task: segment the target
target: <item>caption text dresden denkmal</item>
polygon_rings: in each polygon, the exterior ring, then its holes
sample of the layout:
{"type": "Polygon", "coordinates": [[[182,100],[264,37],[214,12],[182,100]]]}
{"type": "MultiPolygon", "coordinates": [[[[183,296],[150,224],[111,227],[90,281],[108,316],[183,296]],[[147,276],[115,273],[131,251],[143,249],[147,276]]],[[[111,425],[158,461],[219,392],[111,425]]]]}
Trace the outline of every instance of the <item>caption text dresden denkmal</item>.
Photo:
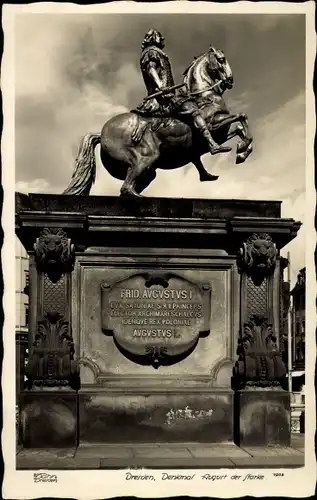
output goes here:
{"type": "Polygon", "coordinates": [[[235,474],[231,475],[225,474],[211,474],[207,473],[203,474],[175,474],[164,472],[160,473],[157,478],[153,475],[142,473],[137,473],[125,472],[125,480],[154,481],[157,479],[164,481],[190,481],[195,478],[210,481],[222,481],[226,480],[239,481],[245,482],[243,481],[264,480],[264,475],[260,474],[249,474],[241,475],[235,474]]]}

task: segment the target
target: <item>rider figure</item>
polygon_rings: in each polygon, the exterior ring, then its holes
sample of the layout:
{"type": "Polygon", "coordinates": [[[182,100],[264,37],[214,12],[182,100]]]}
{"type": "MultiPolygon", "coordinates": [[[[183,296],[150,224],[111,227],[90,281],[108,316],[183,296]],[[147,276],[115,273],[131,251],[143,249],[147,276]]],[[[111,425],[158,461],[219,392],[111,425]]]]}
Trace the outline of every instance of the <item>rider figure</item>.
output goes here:
{"type": "MultiPolygon", "coordinates": [[[[165,93],[155,98],[146,100],[136,109],[143,114],[150,116],[172,116],[183,121],[188,117],[196,129],[199,130],[206,140],[211,154],[230,152],[232,148],[220,146],[213,140],[206,123],[195,101],[184,88],[176,93],[165,93]]],[[[140,62],[141,69],[144,80],[149,96],[161,90],[174,86],[174,81],[169,57],[161,50],[165,47],[164,38],[156,29],[151,29],[146,33],[142,46],[142,52],[140,62]]]]}

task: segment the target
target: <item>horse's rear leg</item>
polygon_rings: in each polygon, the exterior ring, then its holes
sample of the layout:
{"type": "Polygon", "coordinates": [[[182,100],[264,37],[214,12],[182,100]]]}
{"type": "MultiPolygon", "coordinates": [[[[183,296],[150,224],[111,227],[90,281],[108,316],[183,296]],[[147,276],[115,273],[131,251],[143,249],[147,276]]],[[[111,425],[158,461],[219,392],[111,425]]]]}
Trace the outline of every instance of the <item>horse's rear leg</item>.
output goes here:
{"type": "Polygon", "coordinates": [[[140,164],[136,165],[132,164],[128,168],[127,174],[123,184],[120,191],[120,195],[123,196],[135,196],[140,197],[140,196],[136,190],[136,184],[137,178],[141,175],[143,171],[140,164]]]}
{"type": "Polygon", "coordinates": [[[151,169],[144,172],[137,181],[136,184],[136,192],[140,194],[141,192],[145,190],[156,177],[156,173],[154,169],[152,167],[151,169]]]}
{"type": "Polygon", "coordinates": [[[125,180],[120,191],[121,196],[136,196],[140,197],[140,193],[145,189],[156,176],[153,165],[159,156],[159,150],[157,145],[153,136],[149,134],[145,134],[138,146],[131,148],[130,153],[130,163],[125,180]]]}

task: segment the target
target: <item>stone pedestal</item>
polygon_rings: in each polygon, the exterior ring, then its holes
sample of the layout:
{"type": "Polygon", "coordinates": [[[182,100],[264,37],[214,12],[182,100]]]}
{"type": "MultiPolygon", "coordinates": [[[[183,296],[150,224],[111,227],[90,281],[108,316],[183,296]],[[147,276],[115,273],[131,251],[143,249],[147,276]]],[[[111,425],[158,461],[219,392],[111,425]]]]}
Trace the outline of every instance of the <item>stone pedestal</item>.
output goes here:
{"type": "Polygon", "coordinates": [[[47,391],[31,392],[22,393],[20,400],[20,440],[26,448],[64,448],[77,446],[78,422],[77,414],[78,412],[77,397],[76,393],[67,391],[47,391]]]}
{"type": "Polygon", "coordinates": [[[235,442],[240,446],[260,446],[275,445],[290,446],[290,394],[282,390],[253,390],[237,391],[235,395],[235,414],[236,418],[235,427],[235,442]]]}
{"type": "Polygon", "coordinates": [[[176,389],[172,392],[159,392],[153,388],[147,391],[140,383],[140,392],[126,393],[122,391],[118,393],[108,392],[104,390],[97,393],[83,391],[79,396],[80,444],[101,442],[116,443],[176,442],[181,443],[187,442],[214,443],[233,441],[233,395],[227,390],[211,391],[201,390],[197,392],[188,390],[184,392],[176,389]]]}
{"type": "MultiPolygon", "coordinates": [[[[78,435],[77,443],[170,442],[232,442],[235,436],[234,421],[240,422],[239,436],[249,415],[247,393],[238,392],[234,410],[234,392],[243,390],[241,376],[232,386],[232,374],[241,340],[242,323],[260,312],[264,314],[278,345],[280,320],[279,249],[295,237],[300,224],[293,220],[280,218],[280,203],[236,200],[129,199],[113,197],[94,197],[17,194],[16,232],[30,256],[30,347],[41,360],[35,357],[29,369],[29,390],[23,393],[22,411],[25,419],[24,444],[38,447],[33,414],[43,422],[47,411],[43,401],[55,408],[51,428],[55,434],[56,418],[69,429],[69,443],[78,435]],[[252,268],[250,273],[241,268],[241,250],[255,233],[273,241],[275,251],[270,272],[264,275],[264,284],[259,285],[252,268]],[[67,345],[51,347],[34,345],[41,337],[43,319],[53,308],[59,315],[60,321],[68,325],[67,345]],[[65,249],[55,257],[62,264],[52,269],[52,257],[39,251],[38,238],[51,238],[62,233],[65,249]],[[59,389],[65,383],[71,393],[72,405],[65,402],[66,395],[59,389]],[[47,368],[54,359],[54,374],[47,368]]],[[[254,392],[255,408],[264,404],[262,393],[254,392]]],[[[277,346],[267,363],[269,376],[275,382],[275,372],[271,375],[270,360],[276,357],[277,346]]],[[[50,447],[55,438],[47,434],[40,439],[50,447]]],[[[240,347],[239,366],[245,365],[246,353],[240,347]]],[[[55,326],[49,328],[52,335],[59,338],[55,326]]],[[[278,376],[284,377],[283,367],[278,376]]]]}

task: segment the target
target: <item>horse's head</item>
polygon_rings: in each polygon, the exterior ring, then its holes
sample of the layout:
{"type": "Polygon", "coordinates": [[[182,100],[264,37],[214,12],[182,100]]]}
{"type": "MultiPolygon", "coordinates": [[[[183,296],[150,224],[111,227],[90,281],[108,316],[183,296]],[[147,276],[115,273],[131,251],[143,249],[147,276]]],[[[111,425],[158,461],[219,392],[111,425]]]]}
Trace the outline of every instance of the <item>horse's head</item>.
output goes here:
{"type": "Polygon", "coordinates": [[[223,52],[220,50],[210,47],[208,54],[208,71],[211,77],[215,82],[221,80],[221,82],[218,87],[218,91],[223,92],[228,89],[232,89],[234,81],[231,68],[223,52]]]}

